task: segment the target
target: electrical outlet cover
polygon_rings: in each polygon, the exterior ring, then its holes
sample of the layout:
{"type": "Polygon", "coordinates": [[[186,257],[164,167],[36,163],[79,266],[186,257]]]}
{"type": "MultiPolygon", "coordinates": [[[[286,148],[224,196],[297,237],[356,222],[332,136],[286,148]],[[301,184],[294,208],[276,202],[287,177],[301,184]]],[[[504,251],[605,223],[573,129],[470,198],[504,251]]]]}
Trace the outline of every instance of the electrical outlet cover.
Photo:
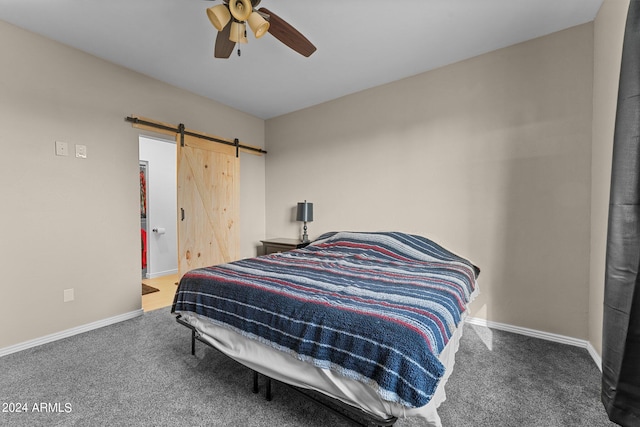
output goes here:
{"type": "Polygon", "coordinates": [[[55,144],[56,151],[56,155],[61,156],[68,156],[68,143],[60,141],[56,141],[55,144]]]}

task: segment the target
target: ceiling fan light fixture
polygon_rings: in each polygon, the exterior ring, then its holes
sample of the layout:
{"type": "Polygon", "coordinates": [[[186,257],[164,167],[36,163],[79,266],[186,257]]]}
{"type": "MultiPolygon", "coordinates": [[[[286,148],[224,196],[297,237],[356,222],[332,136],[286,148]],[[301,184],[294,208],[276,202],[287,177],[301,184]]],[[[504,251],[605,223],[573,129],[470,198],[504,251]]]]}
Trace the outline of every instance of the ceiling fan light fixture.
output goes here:
{"type": "Polygon", "coordinates": [[[266,34],[269,28],[269,22],[264,19],[258,12],[252,12],[248,19],[249,28],[250,27],[256,38],[260,38],[266,34]]]}
{"type": "Polygon", "coordinates": [[[231,24],[229,40],[236,43],[246,44],[248,41],[246,35],[246,24],[243,22],[233,21],[231,24]]]}
{"type": "Polygon", "coordinates": [[[227,24],[231,18],[229,10],[226,6],[221,4],[211,7],[207,9],[207,15],[212,24],[218,31],[222,31],[222,30],[227,24]]]}
{"type": "MultiPolygon", "coordinates": [[[[248,43],[246,28],[248,24],[256,38],[261,38],[268,32],[276,39],[303,56],[308,57],[316,51],[316,47],[302,34],[287,22],[266,8],[255,9],[261,0],[222,0],[223,4],[206,9],[210,21],[218,29],[214,53],[215,58],[228,58],[235,48],[237,43],[244,44],[248,43]]],[[[240,57],[240,50],[239,45],[237,52],[240,57]]]]}
{"type": "Polygon", "coordinates": [[[231,14],[236,20],[241,21],[246,21],[251,14],[253,10],[251,0],[230,0],[229,3],[229,10],[231,14]]]}

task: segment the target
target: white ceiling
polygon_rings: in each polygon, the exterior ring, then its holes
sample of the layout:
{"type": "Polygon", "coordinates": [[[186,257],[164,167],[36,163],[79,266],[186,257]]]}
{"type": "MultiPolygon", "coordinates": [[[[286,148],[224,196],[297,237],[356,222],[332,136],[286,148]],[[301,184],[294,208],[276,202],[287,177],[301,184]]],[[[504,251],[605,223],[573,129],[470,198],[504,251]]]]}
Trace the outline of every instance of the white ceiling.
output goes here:
{"type": "Polygon", "coordinates": [[[306,58],[291,50],[270,35],[256,40],[249,31],[249,43],[241,46],[241,57],[234,52],[229,59],[215,59],[212,54],[217,30],[208,21],[205,10],[222,1],[190,0],[0,0],[0,19],[184,89],[194,92],[255,116],[267,119],[382,84],[397,80],[464,59],[594,20],[603,0],[277,0],[262,0],[259,6],[268,8],[304,34],[318,49],[311,57],[306,58]]]}

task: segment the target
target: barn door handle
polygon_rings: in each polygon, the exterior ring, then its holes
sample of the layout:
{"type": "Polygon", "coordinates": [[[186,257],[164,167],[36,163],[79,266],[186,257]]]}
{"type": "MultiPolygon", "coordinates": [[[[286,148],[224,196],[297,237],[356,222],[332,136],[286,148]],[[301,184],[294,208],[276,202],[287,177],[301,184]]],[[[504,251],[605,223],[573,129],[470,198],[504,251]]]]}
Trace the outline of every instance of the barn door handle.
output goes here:
{"type": "Polygon", "coordinates": [[[183,208],[179,208],[181,209],[181,221],[184,221],[185,217],[185,213],[183,208]]]}

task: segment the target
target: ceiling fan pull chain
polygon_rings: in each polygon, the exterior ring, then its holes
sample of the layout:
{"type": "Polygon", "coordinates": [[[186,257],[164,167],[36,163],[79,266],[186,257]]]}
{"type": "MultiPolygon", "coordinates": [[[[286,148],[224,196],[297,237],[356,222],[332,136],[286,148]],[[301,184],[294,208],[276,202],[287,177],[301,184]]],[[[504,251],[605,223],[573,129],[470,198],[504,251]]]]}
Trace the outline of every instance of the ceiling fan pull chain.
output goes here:
{"type": "MultiPolygon", "coordinates": [[[[246,40],[247,34],[246,29],[246,25],[244,28],[244,34],[243,32],[244,40],[246,40]]],[[[241,55],[241,53],[240,46],[238,43],[238,51],[237,51],[239,58],[241,55]]]]}

